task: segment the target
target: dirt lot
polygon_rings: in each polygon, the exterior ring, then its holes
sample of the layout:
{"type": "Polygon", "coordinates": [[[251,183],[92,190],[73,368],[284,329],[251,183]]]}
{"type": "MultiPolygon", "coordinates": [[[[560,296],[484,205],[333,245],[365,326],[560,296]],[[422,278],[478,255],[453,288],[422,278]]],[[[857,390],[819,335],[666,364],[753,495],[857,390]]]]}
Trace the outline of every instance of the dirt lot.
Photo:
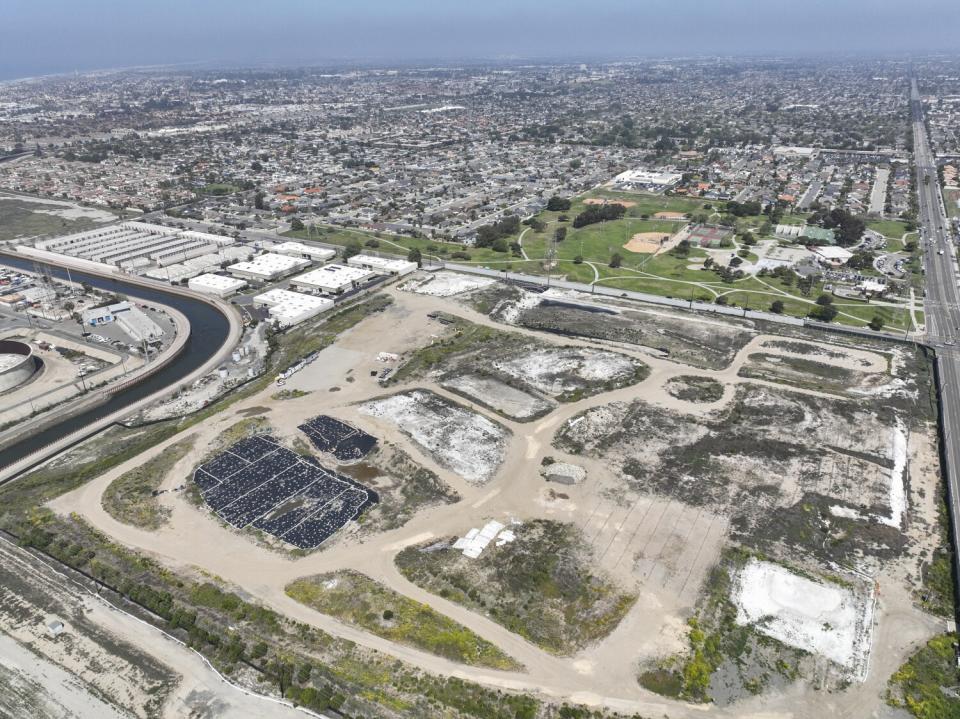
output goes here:
{"type": "Polygon", "coordinates": [[[548,291],[539,296],[521,292],[517,299],[504,301],[492,311],[491,316],[500,321],[542,331],[610,342],[623,346],[635,345],[644,347],[672,360],[705,369],[719,369],[729,365],[738,350],[752,337],[747,324],[719,321],[713,318],[695,318],[686,313],[674,312],[667,309],[641,309],[634,306],[629,308],[617,302],[585,302],[566,293],[548,291]]]}
{"type": "MultiPolygon", "coordinates": [[[[843,340],[764,334],[749,321],[732,321],[554,292],[538,295],[500,286],[459,291],[451,297],[392,289],[393,304],[340,336],[316,361],[288,381],[287,388],[310,394],[277,399],[271,386],[196,427],[197,445],[179,467],[192,467],[240,418],[264,417],[288,445],[302,437],[296,425],[324,412],[377,436],[381,450],[350,470],[397,502],[380,506],[324,551],[301,557],[277,554],[213,520],[176,492],[160,495],[170,521],[154,532],[118,523],[103,510],[100,497],[113,479],[173,445],[176,436],[50,503],[63,518],[75,513],[101,532],[168,565],[198,567],[284,615],[419,670],[645,716],[701,717],[705,709],[659,695],[636,678],[648,669],[668,685],[674,669],[687,666],[729,619],[724,637],[764,658],[734,676],[737,653],[726,651],[705,672],[714,716],[881,716],[886,680],[912,648],[943,628],[914,604],[918,578],[937,541],[937,442],[921,390],[930,368],[914,354],[873,343],[859,350],[843,340]],[[737,624],[731,571],[722,570],[733,545],[821,582],[826,575],[879,588],[867,676],[845,674],[810,652],[802,663],[787,645],[737,624]],[[287,596],[283,588],[302,577],[353,570],[463,626],[525,667],[523,672],[464,666],[302,605],[287,596]],[[517,542],[490,547],[474,561],[450,550],[420,553],[493,520],[519,527],[517,542]],[[522,554],[524,528],[566,526],[576,539],[575,561],[555,550],[554,561],[522,554]],[[540,470],[546,458],[583,467],[586,478],[573,486],[544,482],[540,470]],[[782,359],[797,376],[743,377],[754,353],[782,359]],[[827,392],[824,377],[842,370],[883,379],[827,392]],[[688,621],[706,619],[713,605],[718,622],[701,638],[688,621]],[[438,321],[455,314],[468,324],[438,321]],[[631,597],[622,606],[610,597],[631,597]]],[[[160,485],[169,490],[188,475],[175,469],[160,485]]],[[[76,451],[96,455],[90,444],[76,451]]]]}
{"type": "Polygon", "coordinates": [[[645,232],[634,234],[627,243],[623,245],[623,248],[631,252],[638,253],[657,253],[670,236],[669,234],[656,232],[645,232]]]}
{"type": "Polygon", "coordinates": [[[612,583],[590,570],[593,563],[588,547],[575,527],[546,519],[511,527],[516,539],[501,546],[489,545],[478,558],[467,558],[448,541],[405,548],[396,558],[397,565],[406,577],[418,585],[477,611],[488,613],[494,620],[553,653],[567,654],[611,633],[637,597],[618,591],[612,583]]]}
{"type": "Polygon", "coordinates": [[[642,381],[649,372],[648,366],[638,359],[623,354],[588,347],[562,346],[537,341],[517,333],[500,331],[451,315],[438,316],[438,334],[429,345],[401,358],[400,366],[389,383],[409,381],[413,379],[431,380],[511,419],[528,421],[544,415],[556,406],[555,400],[569,402],[642,381]]]}
{"type": "Polygon", "coordinates": [[[224,683],[195,653],[162,635],[147,624],[116,611],[19,548],[0,539],[0,657],[0,685],[5,689],[0,699],[0,715],[36,719],[106,719],[114,717],[222,717],[226,719],[253,719],[269,708],[270,716],[287,717],[300,716],[295,710],[260,699],[224,683]],[[54,639],[45,625],[52,621],[62,621],[65,631],[54,639]]]}
{"type": "Polygon", "coordinates": [[[628,208],[635,206],[637,203],[632,201],[622,200],[610,200],[599,198],[589,198],[584,200],[584,204],[591,205],[597,205],[618,204],[628,208]]]}
{"type": "Polygon", "coordinates": [[[490,480],[503,460],[508,434],[504,428],[483,417],[430,392],[411,391],[364,403],[360,412],[393,424],[406,434],[425,452],[431,454],[437,462],[455,472],[470,482],[480,483],[490,480]]]}

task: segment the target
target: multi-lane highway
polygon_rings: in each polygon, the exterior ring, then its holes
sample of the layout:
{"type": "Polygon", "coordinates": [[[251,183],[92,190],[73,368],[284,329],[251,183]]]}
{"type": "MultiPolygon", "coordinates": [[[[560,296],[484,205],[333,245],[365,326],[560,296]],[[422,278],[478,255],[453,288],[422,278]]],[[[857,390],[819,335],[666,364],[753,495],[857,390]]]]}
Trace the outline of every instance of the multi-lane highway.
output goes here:
{"type": "Polygon", "coordinates": [[[957,540],[960,536],[960,428],[960,345],[956,344],[960,339],[960,297],[952,229],[947,220],[939,185],[936,163],[929,146],[917,84],[913,79],[911,86],[911,104],[916,172],[926,287],[925,316],[928,344],[936,348],[942,419],[942,451],[954,550],[955,576],[960,577],[960,553],[957,549],[957,540]]]}

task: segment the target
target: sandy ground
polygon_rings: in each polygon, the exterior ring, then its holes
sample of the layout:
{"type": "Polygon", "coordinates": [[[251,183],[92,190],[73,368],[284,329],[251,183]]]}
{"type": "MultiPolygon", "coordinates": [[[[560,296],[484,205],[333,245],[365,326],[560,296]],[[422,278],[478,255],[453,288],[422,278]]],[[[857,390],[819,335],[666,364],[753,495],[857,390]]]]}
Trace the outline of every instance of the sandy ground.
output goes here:
{"type": "MultiPolygon", "coordinates": [[[[128,651],[122,657],[111,654],[109,643],[123,643],[134,646],[173,675],[181,675],[164,705],[163,717],[172,719],[190,716],[223,719],[258,719],[262,717],[303,717],[301,712],[227,683],[195,652],[142,621],[114,608],[21,548],[0,539],[0,570],[14,572],[24,581],[18,601],[29,613],[38,611],[25,594],[41,593],[60,607],[58,613],[44,618],[62,620],[66,631],[54,640],[47,634],[44,622],[22,622],[0,612],[0,679],[8,672],[16,672],[21,684],[39,683],[46,692],[50,719],[66,717],[81,719],[105,719],[134,715],[103,703],[103,698],[137,713],[148,699],[149,683],[128,651]]],[[[0,716],[4,702],[0,699],[0,716]]]]}
{"type": "Polygon", "coordinates": [[[654,214],[654,219],[666,219],[677,220],[682,219],[686,217],[685,213],[680,212],[666,211],[662,211],[654,214]]]}
{"type": "Polygon", "coordinates": [[[472,290],[490,286],[496,281],[492,278],[473,277],[452,272],[441,271],[433,274],[419,277],[404,283],[400,288],[419,294],[441,297],[448,297],[472,290]]]}
{"type": "MultiPolygon", "coordinates": [[[[424,344],[444,330],[425,315],[438,309],[453,312],[479,324],[501,327],[484,315],[442,299],[390,289],[395,305],[348,331],[312,365],[289,380],[287,387],[312,391],[305,397],[279,402],[270,398],[274,387],[241,402],[201,426],[195,450],[175,466],[162,485],[168,488],[181,484],[214,438],[252,407],[262,407],[280,437],[298,437],[297,424],[324,411],[398,445],[461,494],[461,503],[424,509],[403,527],[360,541],[348,533],[322,551],[296,561],[277,554],[224,527],[173,492],[160,497],[172,510],[171,523],[152,533],[118,523],[103,511],[99,498],[113,478],[160,452],[179,438],[173,438],[51,503],[57,513],[75,512],[112,537],[178,568],[200,567],[240,587],[266,605],[286,615],[435,672],[466,678],[493,686],[540,691],[544,695],[654,716],[700,716],[704,710],[656,696],[638,686],[634,673],[637,663],[681,648],[687,620],[706,575],[726,541],[727,519],[703,509],[649,496],[611,496],[607,491],[620,484],[604,463],[566,455],[550,446],[554,433],[571,418],[589,408],[639,398],[660,406],[702,416],[727,405],[741,381],[736,373],[752,351],[778,352],[763,345],[774,337],[757,335],[723,371],[704,371],[619,347],[618,352],[642,359],[652,370],[643,383],[560,406],[538,421],[527,424],[511,421],[477,406],[470,409],[511,430],[502,465],[489,483],[479,487],[441,466],[395,425],[376,421],[361,412],[358,404],[391,392],[420,387],[463,405],[463,399],[429,382],[415,382],[384,390],[369,373],[385,368],[376,355],[383,351],[401,354],[424,344]],[[407,581],[394,566],[393,558],[402,547],[436,537],[458,535],[491,519],[520,521],[545,516],[577,524],[593,548],[598,565],[640,596],[635,605],[612,635],[566,659],[550,655],[485,617],[424,591],[407,581]],[[360,571],[462,623],[521,662],[528,671],[517,673],[471,668],[373,636],[292,601],[282,588],[295,578],[346,568],[360,571]],[[664,387],[671,378],[694,373],[723,382],[724,396],[713,404],[692,404],[671,397],[664,387]],[[551,497],[538,469],[546,455],[583,466],[589,475],[583,484],[560,488],[567,498],[551,497]]],[[[883,707],[881,696],[887,678],[911,650],[941,625],[914,608],[906,584],[912,565],[907,561],[877,578],[879,594],[874,650],[867,679],[840,694],[822,695],[796,684],[783,693],[760,696],[727,709],[709,708],[712,715],[725,717],[864,716],[883,707]]],[[[933,436],[911,438],[910,489],[933,510],[930,466],[936,466],[933,436]]],[[[594,343],[511,328],[557,346],[597,347],[594,343]]],[[[820,362],[869,360],[874,367],[887,360],[873,353],[852,354],[841,359],[817,358],[820,362]]],[[[814,396],[830,397],[814,391],[791,390],[814,396]]],[[[769,382],[750,380],[751,384],[783,387],[769,382]]]]}
{"type": "Polygon", "coordinates": [[[0,201],[15,201],[47,206],[48,209],[30,208],[34,211],[48,214],[66,219],[73,220],[84,218],[97,222],[106,223],[115,221],[117,216],[108,211],[92,207],[85,207],[74,203],[57,201],[31,196],[25,196],[0,193],[0,201]]]}
{"type": "Polygon", "coordinates": [[[634,234],[628,242],[622,247],[630,252],[641,253],[656,253],[663,245],[665,241],[669,239],[670,235],[666,233],[654,232],[643,232],[634,234]]]}
{"type": "Polygon", "coordinates": [[[624,200],[610,200],[598,198],[591,198],[584,200],[584,204],[591,205],[597,205],[618,204],[627,208],[635,206],[636,202],[624,200]]]}
{"type": "Polygon", "coordinates": [[[836,584],[815,582],[791,572],[780,565],[751,559],[736,578],[733,599],[737,607],[737,621],[741,624],[752,624],[758,622],[762,633],[803,650],[821,655],[851,669],[862,669],[865,673],[872,629],[873,595],[858,597],[854,591],[836,584]]]}
{"type": "Polygon", "coordinates": [[[59,665],[38,656],[9,636],[0,633],[0,680],[5,690],[0,699],[0,715],[14,717],[28,710],[32,719],[123,719],[128,715],[94,695],[73,675],[63,669],[59,665]],[[35,696],[31,706],[27,707],[26,696],[35,696]]]}

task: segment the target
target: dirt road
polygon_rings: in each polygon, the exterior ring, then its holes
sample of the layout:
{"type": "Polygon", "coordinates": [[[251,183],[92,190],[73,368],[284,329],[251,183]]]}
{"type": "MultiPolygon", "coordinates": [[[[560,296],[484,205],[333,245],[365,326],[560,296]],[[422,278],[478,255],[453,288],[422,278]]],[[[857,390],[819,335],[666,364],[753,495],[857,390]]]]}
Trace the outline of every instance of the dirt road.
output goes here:
{"type": "MultiPolygon", "coordinates": [[[[723,371],[700,370],[618,345],[616,351],[642,359],[652,370],[640,384],[559,406],[537,423],[514,422],[474,405],[473,410],[508,428],[512,434],[500,468],[491,481],[478,487],[442,467],[391,423],[359,413],[356,403],[386,392],[369,374],[385,366],[376,359],[378,352],[404,353],[428,342],[443,329],[425,315],[437,309],[456,313],[475,323],[506,329],[486,316],[442,298],[415,295],[391,289],[396,304],[347,332],[312,365],[288,381],[288,388],[311,391],[302,399],[272,400],[273,386],[235,405],[200,428],[195,450],[176,465],[164,482],[168,489],[183,482],[215,437],[253,407],[262,408],[279,436],[293,439],[302,420],[324,411],[365,428],[383,441],[395,443],[453,487],[463,498],[458,504],[427,508],[401,528],[371,537],[348,536],[297,561],[271,551],[220,525],[173,492],[162,496],[172,511],[170,524],[152,533],[116,522],[101,508],[101,495],[112,480],[178,441],[176,436],[50,504],[59,513],[75,512],[115,540],[180,568],[200,567],[243,589],[264,604],[295,619],[437,673],[456,676],[487,684],[653,716],[700,716],[706,711],[717,717],[863,716],[884,711],[881,696],[887,678],[913,647],[936,631],[938,623],[912,607],[900,569],[881,575],[874,658],[866,682],[831,696],[794,686],[781,694],[767,694],[726,709],[694,706],[664,699],[641,688],[635,679],[638,662],[681,648],[686,632],[685,622],[704,578],[725,542],[726,518],[658,498],[635,498],[626,506],[606,502],[599,489],[617,482],[609,467],[583,457],[570,457],[550,446],[554,434],[565,422],[588,408],[640,398],[668,409],[704,416],[728,405],[741,378],[736,374],[751,352],[796,356],[787,350],[763,346],[771,337],[755,336],[723,371]],[[402,547],[434,537],[459,535],[491,518],[525,520],[543,515],[577,523],[593,546],[600,566],[638,593],[638,601],[617,629],[604,640],[567,658],[549,654],[491,620],[414,586],[399,573],[392,559],[402,547]],[[524,672],[506,672],[468,667],[379,638],[305,607],[285,596],[284,586],[298,577],[347,568],[361,571],[401,593],[437,609],[503,649],[526,667],[524,672]],[[564,489],[569,499],[559,502],[548,498],[538,468],[545,455],[585,466],[590,481],[564,489]],[[668,395],[664,384],[681,374],[711,377],[725,384],[722,399],[699,406],[668,395]],[[631,556],[640,548],[650,561],[635,566],[631,556]],[[684,551],[670,554],[680,539],[684,551]]],[[[595,343],[509,328],[552,345],[598,347],[595,343]]],[[[836,363],[860,362],[886,368],[886,357],[870,352],[853,352],[836,363]]],[[[464,400],[431,382],[416,381],[395,388],[423,387],[462,404],[464,400]]],[[[816,391],[790,389],[810,396],[833,397],[816,391]]],[[[749,379],[752,384],[783,388],[778,384],[749,379]]]]}

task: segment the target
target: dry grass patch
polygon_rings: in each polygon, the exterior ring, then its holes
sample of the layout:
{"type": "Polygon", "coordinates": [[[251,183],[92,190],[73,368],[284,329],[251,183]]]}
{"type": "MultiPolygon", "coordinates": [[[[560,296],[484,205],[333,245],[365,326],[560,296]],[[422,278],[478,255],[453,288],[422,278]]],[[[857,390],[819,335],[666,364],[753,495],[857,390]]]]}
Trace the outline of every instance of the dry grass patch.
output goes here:
{"type": "Polygon", "coordinates": [[[593,571],[591,555],[579,531],[572,525],[549,520],[536,520],[514,528],[516,540],[501,546],[490,544],[477,559],[467,558],[448,541],[406,548],[395,559],[401,572],[418,586],[474,610],[484,612],[494,621],[554,654],[569,655],[590,643],[606,636],[617,626],[636,598],[593,571]]]}
{"type": "Polygon", "coordinates": [[[285,591],[290,597],[303,604],[384,638],[466,664],[506,670],[520,670],[522,666],[493,645],[470,630],[426,605],[410,599],[351,569],[299,579],[288,585],[285,591]]]}
{"type": "Polygon", "coordinates": [[[166,523],[170,513],[169,509],[161,505],[154,494],[165,477],[177,462],[184,458],[192,449],[195,443],[196,435],[191,435],[180,440],[143,464],[124,473],[110,483],[102,497],[102,505],[105,511],[118,521],[144,529],[154,530],[166,523]]]}

